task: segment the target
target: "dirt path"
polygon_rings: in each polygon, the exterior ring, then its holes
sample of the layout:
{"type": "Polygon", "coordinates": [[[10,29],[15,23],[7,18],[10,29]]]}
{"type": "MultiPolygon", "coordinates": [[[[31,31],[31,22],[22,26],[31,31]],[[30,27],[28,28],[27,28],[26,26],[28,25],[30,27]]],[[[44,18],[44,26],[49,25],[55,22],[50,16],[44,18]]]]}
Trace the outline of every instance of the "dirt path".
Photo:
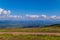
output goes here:
{"type": "Polygon", "coordinates": [[[0,32],[0,34],[8,34],[19,35],[20,34],[25,35],[29,34],[36,35],[53,35],[60,36],[60,33],[50,33],[44,32],[46,33],[40,32],[42,33],[37,32],[39,33],[35,32],[37,33],[31,32],[0,32]]]}

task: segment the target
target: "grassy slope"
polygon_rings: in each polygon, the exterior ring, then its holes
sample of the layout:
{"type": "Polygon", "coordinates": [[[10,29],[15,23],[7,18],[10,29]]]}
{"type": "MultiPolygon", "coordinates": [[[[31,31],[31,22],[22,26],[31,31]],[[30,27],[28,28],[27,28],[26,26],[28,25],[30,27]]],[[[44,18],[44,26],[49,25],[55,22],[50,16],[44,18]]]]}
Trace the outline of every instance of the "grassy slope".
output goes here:
{"type": "Polygon", "coordinates": [[[43,35],[17,35],[7,34],[3,34],[1,35],[0,36],[0,40],[60,40],[60,36],[55,36],[43,35]]]}
{"type": "Polygon", "coordinates": [[[0,32],[60,32],[60,27],[54,26],[50,26],[52,27],[48,27],[38,28],[10,28],[4,29],[0,29],[0,32]]]}
{"type": "MultiPolygon", "coordinates": [[[[48,35],[19,35],[7,34],[0,34],[0,40],[60,40],[60,36],[56,36],[48,35]]],[[[38,28],[14,28],[4,29],[0,29],[0,32],[60,32],[60,27],[54,26],[50,26],[52,27],[48,27],[38,28]]]]}

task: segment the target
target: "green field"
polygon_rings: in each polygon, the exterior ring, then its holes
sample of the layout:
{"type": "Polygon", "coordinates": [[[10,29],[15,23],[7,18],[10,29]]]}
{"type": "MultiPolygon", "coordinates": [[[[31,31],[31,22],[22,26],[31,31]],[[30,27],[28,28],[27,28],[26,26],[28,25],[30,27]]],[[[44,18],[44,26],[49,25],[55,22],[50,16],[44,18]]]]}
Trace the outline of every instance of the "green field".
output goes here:
{"type": "Polygon", "coordinates": [[[55,36],[43,35],[18,35],[6,34],[0,34],[0,40],[60,40],[60,36],[55,36]]]}
{"type": "Polygon", "coordinates": [[[60,32],[60,27],[54,26],[50,26],[52,27],[48,27],[36,28],[12,28],[0,29],[0,32],[60,32]]]}
{"type": "MultiPolygon", "coordinates": [[[[57,36],[53,35],[37,35],[39,34],[35,35],[29,34],[31,35],[27,34],[26,35],[24,34],[25,35],[20,34],[16,35],[10,34],[0,34],[0,40],[60,40],[60,36],[55,35],[57,36]]],[[[47,32],[47,33],[51,32],[54,33],[52,32],[56,33],[54,32],[60,33],[60,27],[56,26],[51,26],[49,27],[36,28],[12,28],[0,29],[0,32],[47,32]]]]}

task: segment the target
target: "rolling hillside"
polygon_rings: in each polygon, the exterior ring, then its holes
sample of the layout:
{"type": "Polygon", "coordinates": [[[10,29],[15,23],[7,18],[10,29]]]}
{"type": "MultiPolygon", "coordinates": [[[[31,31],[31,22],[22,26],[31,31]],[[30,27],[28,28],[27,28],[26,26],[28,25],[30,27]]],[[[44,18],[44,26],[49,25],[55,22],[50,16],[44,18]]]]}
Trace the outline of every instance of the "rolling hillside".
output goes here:
{"type": "Polygon", "coordinates": [[[29,28],[38,27],[42,27],[46,25],[59,24],[60,24],[58,20],[58,22],[56,21],[57,22],[45,20],[19,20],[21,21],[17,20],[12,21],[14,20],[0,20],[0,28],[29,28]]]}
{"type": "Polygon", "coordinates": [[[59,24],[55,24],[53,25],[47,26],[34,28],[6,28],[0,29],[0,32],[60,32],[60,25],[59,24]]]}

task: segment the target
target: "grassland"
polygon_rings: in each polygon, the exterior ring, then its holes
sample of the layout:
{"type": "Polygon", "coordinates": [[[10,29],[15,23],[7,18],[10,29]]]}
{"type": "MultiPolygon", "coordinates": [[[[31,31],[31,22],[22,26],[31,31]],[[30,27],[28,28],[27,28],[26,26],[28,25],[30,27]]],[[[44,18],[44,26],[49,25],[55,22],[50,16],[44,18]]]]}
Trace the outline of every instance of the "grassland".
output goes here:
{"type": "Polygon", "coordinates": [[[0,36],[0,40],[60,40],[60,36],[56,36],[44,35],[18,35],[6,34],[1,34],[0,36]]]}
{"type": "Polygon", "coordinates": [[[52,27],[48,27],[36,28],[12,28],[0,29],[0,32],[60,32],[60,27],[54,26],[50,26],[52,27]]]}
{"type": "MultiPolygon", "coordinates": [[[[27,35],[23,34],[25,35],[20,34],[16,35],[10,34],[0,34],[0,40],[60,40],[60,36],[56,35],[40,35],[42,34],[38,35],[38,34],[36,35],[32,34],[34,35],[30,34],[25,34],[27,35]]],[[[0,32],[3,32],[1,33],[6,32],[28,32],[26,33],[31,32],[37,32],[35,33],[39,32],[43,32],[44,34],[44,32],[48,33],[52,32],[50,33],[56,33],[54,32],[60,33],[60,27],[56,26],[50,26],[52,27],[48,27],[36,28],[12,28],[0,29],[0,32]]]]}

